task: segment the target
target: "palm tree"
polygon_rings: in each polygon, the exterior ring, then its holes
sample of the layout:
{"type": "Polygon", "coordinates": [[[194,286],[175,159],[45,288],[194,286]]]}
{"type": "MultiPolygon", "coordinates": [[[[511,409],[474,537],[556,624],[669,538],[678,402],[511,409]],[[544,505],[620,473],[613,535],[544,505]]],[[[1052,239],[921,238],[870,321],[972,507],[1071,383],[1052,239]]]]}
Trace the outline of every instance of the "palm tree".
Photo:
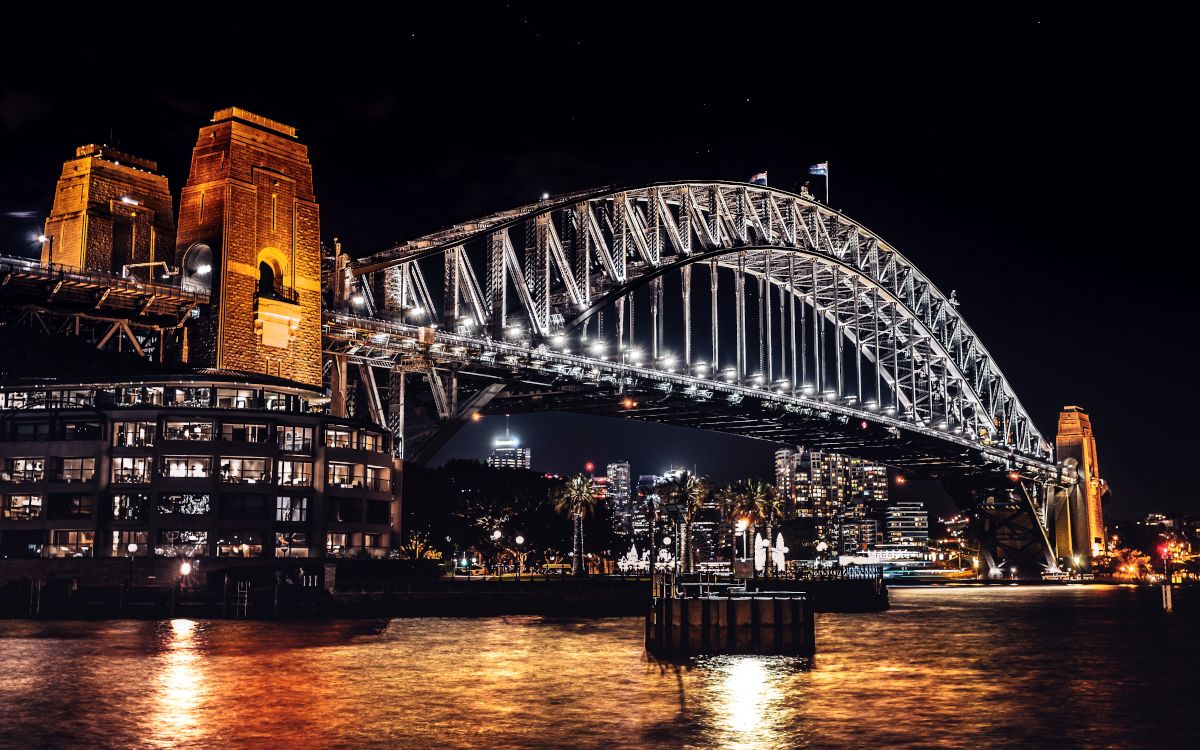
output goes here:
{"type": "Polygon", "coordinates": [[[591,479],[582,473],[569,479],[563,487],[559,489],[554,498],[554,507],[556,511],[567,514],[573,521],[573,541],[572,574],[576,576],[580,575],[583,559],[583,543],[582,522],[584,516],[593,512],[598,501],[594,494],[591,479]]]}
{"type": "Polygon", "coordinates": [[[679,506],[681,510],[680,556],[684,564],[683,572],[688,573],[692,572],[692,562],[690,549],[692,527],[696,516],[710,492],[704,482],[689,472],[682,472],[659,486],[660,493],[667,502],[679,506]]]}
{"type": "Polygon", "coordinates": [[[749,495],[747,482],[740,480],[731,484],[726,485],[718,491],[717,496],[722,517],[726,522],[730,536],[730,559],[731,571],[736,558],[737,532],[737,523],[747,505],[747,499],[749,495]]]}

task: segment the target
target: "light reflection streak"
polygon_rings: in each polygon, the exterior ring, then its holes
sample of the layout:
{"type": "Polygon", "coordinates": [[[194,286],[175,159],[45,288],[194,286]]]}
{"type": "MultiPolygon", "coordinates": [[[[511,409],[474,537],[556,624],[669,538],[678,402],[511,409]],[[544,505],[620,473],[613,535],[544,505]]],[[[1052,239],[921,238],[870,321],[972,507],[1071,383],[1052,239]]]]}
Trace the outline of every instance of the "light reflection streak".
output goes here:
{"type": "Polygon", "coordinates": [[[199,724],[199,707],[203,677],[203,658],[199,652],[197,626],[196,622],[188,619],[172,619],[163,635],[163,651],[156,681],[157,690],[154,696],[154,709],[150,724],[154,732],[161,735],[170,745],[183,744],[189,740],[201,737],[207,730],[199,724]]]}
{"type": "Polygon", "coordinates": [[[784,738],[778,736],[778,727],[772,716],[780,691],[779,676],[769,669],[766,658],[758,656],[734,656],[717,662],[713,666],[719,666],[721,685],[712,714],[727,740],[725,747],[779,747],[784,738]]]}

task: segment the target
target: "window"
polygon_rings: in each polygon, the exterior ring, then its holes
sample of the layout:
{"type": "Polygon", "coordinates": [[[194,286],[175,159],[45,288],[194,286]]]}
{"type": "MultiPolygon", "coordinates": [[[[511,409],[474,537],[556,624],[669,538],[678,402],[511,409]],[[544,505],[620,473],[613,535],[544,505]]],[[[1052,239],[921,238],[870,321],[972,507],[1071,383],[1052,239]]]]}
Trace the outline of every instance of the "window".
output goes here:
{"type": "Polygon", "coordinates": [[[113,457],[112,462],[112,483],[117,484],[136,484],[148,483],[150,479],[152,458],[148,457],[113,457]]]}
{"type": "Polygon", "coordinates": [[[64,424],[63,436],[64,440],[99,440],[103,438],[103,430],[100,422],[69,422],[64,424]]]}
{"type": "Polygon", "coordinates": [[[264,483],[270,480],[268,459],[258,458],[239,458],[221,457],[221,481],[229,483],[264,483]]]}
{"type": "Polygon", "coordinates": [[[253,389],[217,388],[217,408],[242,409],[254,408],[257,400],[257,392],[253,389]]]}
{"type": "Polygon", "coordinates": [[[34,392],[17,391],[7,393],[3,395],[3,402],[6,407],[13,410],[36,408],[44,408],[47,395],[45,392],[33,391],[34,392]]]}
{"type": "Polygon", "coordinates": [[[348,448],[353,447],[353,438],[354,434],[352,430],[332,428],[326,428],[325,435],[325,443],[327,447],[344,448],[348,448]]]}
{"type": "Polygon", "coordinates": [[[362,521],[362,501],[354,498],[327,498],[326,507],[326,520],[332,522],[350,522],[354,523],[362,521]]]}
{"type": "Polygon", "coordinates": [[[78,458],[65,458],[59,459],[59,470],[57,474],[57,480],[65,482],[87,482],[93,480],[95,473],[95,457],[80,457],[78,458]]]}
{"type": "Polygon", "coordinates": [[[278,434],[278,445],[283,451],[302,452],[311,452],[313,447],[314,428],[310,427],[290,425],[281,425],[278,434]]]}
{"type": "Polygon", "coordinates": [[[312,486],[313,463],[309,461],[280,460],[278,482],[282,486],[312,486]]]}
{"type": "Polygon", "coordinates": [[[348,534],[342,533],[331,532],[326,534],[326,552],[327,556],[336,557],[341,557],[347,554],[349,546],[348,534]]]}
{"type": "Polygon", "coordinates": [[[42,495],[12,495],[5,498],[3,508],[3,516],[5,520],[35,520],[40,518],[42,514],[43,500],[42,495]]]}
{"type": "Polygon", "coordinates": [[[56,400],[59,406],[64,407],[85,407],[93,405],[94,399],[94,393],[90,390],[67,390],[56,393],[56,400]]]}
{"type": "Polygon", "coordinates": [[[389,524],[391,520],[391,505],[390,501],[371,500],[366,501],[366,522],[374,524],[389,524]]]}
{"type": "Polygon", "coordinates": [[[220,496],[218,507],[219,517],[225,519],[254,520],[267,520],[270,516],[270,497],[258,494],[235,494],[225,493],[220,496]]]}
{"type": "Polygon", "coordinates": [[[51,545],[49,549],[50,557],[91,557],[94,544],[94,532],[90,531],[60,530],[52,530],[51,535],[51,545]]]}
{"type": "Polygon", "coordinates": [[[362,449],[375,452],[381,452],[385,449],[382,435],[373,432],[365,431],[362,434],[362,449]]]}
{"type": "Polygon", "coordinates": [[[112,517],[114,521],[139,521],[145,519],[149,505],[149,495],[140,494],[117,494],[112,496],[112,517]]]}
{"type": "Polygon", "coordinates": [[[207,456],[168,456],[163,458],[163,476],[174,478],[202,478],[211,476],[211,458],[207,456]]]}
{"type": "Polygon", "coordinates": [[[167,404],[172,406],[189,407],[208,407],[211,403],[212,389],[207,387],[201,388],[186,388],[176,387],[167,389],[167,404]]]}
{"type": "Polygon", "coordinates": [[[265,391],[263,397],[265,409],[275,411],[289,411],[289,394],[270,391],[265,391]]]}
{"type": "Polygon", "coordinates": [[[257,531],[221,531],[217,543],[217,557],[257,557],[263,554],[262,533],[257,531]]]}
{"type": "Polygon", "coordinates": [[[387,554],[387,550],[384,544],[384,534],[380,533],[363,533],[363,547],[369,557],[376,558],[384,558],[387,554]]]}
{"type": "Polygon", "coordinates": [[[49,440],[50,436],[50,426],[48,422],[21,421],[13,424],[11,430],[11,435],[13,440],[18,442],[41,441],[49,440]]]}
{"type": "Polygon", "coordinates": [[[20,457],[8,459],[8,471],[0,475],[0,479],[10,482],[19,483],[39,482],[44,479],[45,471],[45,459],[40,457],[20,457]]]}
{"type": "Polygon", "coordinates": [[[49,496],[48,519],[62,519],[91,518],[93,508],[93,499],[92,495],[54,493],[49,496]]]}
{"type": "Polygon", "coordinates": [[[114,427],[114,445],[121,447],[148,447],[154,445],[155,427],[154,422],[115,422],[114,427]]]}
{"type": "Polygon", "coordinates": [[[390,480],[388,476],[389,470],[382,467],[366,466],[366,487],[372,490],[382,492],[389,492],[391,488],[390,480]]]}
{"type": "Polygon", "coordinates": [[[155,548],[155,554],[159,556],[176,557],[183,557],[202,556],[207,554],[208,538],[208,532],[204,530],[160,530],[155,548]]]}
{"type": "Polygon", "coordinates": [[[221,437],[222,441],[237,442],[264,443],[270,441],[271,435],[268,426],[264,424],[240,423],[223,423],[221,437]]]}
{"type": "Polygon", "coordinates": [[[139,387],[125,387],[118,389],[118,403],[125,406],[134,405],[161,405],[163,401],[164,388],[160,386],[143,386],[139,387]]]}
{"type": "Polygon", "coordinates": [[[278,532],[276,536],[276,546],[275,553],[276,557],[309,557],[309,552],[306,532],[278,532]]]}
{"type": "Polygon", "coordinates": [[[209,421],[192,421],[170,420],[165,422],[163,436],[165,440],[209,441],[213,439],[213,423],[209,421]]]}
{"type": "Polygon", "coordinates": [[[111,557],[145,556],[149,554],[149,547],[148,532],[143,530],[111,531],[111,557]],[[129,549],[129,544],[136,544],[136,549],[131,553],[129,549]]]}
{"type": "Polygon", "coordinates": [[[303,496],[277,496],[276,501],[276,510],[275,521],[280,522],[302,523],[307,521],[308,498],[303,496]]]}
{"type": "Polygon", "coordinates": [[[358,467],[354,464],[332,463],[328,463],[327,479],[329,486],[348,488],[361,486],[361,472],[357,471],[358,467]]]}
{"type": "Polygon", "coordinates": [[[200,515],[207,514],[210,509],[210,496],[206,494],[165,494],[159,496],[157,507],[159,514],[168,515],[200,515]]]}

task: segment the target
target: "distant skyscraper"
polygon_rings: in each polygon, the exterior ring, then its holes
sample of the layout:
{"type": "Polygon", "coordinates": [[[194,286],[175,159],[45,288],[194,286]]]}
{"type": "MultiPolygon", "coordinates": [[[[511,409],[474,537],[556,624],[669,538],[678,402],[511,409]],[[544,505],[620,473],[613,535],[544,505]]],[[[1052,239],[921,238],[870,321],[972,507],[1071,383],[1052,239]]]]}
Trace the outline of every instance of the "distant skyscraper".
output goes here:
{"type": "Polygon", "coordinates": [[[887,506],[886,527],[887,543],[894,545],[907,545],[924,548],[928,543],[928,516],[923,501],[898,501],[887,506]]]}
{"type": "Polygon", "coordinates": [[[531,453],[529,448],[520,447],[519,440],[511,435],[506,423],[505,437],[494,440],[494,447],[487,460],[487,466],[495,468],[516,468],[531,469],[531,453]]]}
{"type": "Polygon", "coordinates": [[[798,517],[812,519],[816,540],[838,550],[862,550],[877,542],[879,526],[887,500],[887,471],[885,467],[835,453],[786,448],[775,453],[776,490],[790,501],[798,517]]]}
{"type": "Polygon", "coordinates": [[[608,464],[606,468],[607,489],[609,501],[614,513],[614,520],[618,522],[620,529],[625,533],[632,531],[632,522],[633,508],[630,483],[630,464],[626,461],[608,464]]]}
{"type": "Polygon", "coordinates": [[[653,509],[660,501],[657,488],[663,481],[663,477],[658,475],[639,475],[637,482],[636,491],[631,498],[632,511],[631,516],[631,526],[635,535],[640,538],[648,537],[650,530],[650,517],[653,513],[653,509]]]}

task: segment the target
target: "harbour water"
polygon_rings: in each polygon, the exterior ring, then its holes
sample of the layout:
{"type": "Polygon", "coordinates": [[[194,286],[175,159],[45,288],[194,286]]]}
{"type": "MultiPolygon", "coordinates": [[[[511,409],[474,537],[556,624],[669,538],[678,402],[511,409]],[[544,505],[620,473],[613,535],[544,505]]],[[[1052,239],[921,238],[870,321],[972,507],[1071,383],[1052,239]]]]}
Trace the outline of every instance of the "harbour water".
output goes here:
{"type": "Polygon", "coordinates": [[[556,620],[533,617],[272,623],[227,621],[0,622],[0,748],[92,746],[131,748],[327,747],[580,748],[647,747],[746,748],[1164,748],[1190,746],[1197,719],[1195,686],[1200,674],[1200,627],[1186,615],[1157,613],[1130,587],[1073,586],[903,589],[892,591],[893,608],[883,613],[817,615],[817,655],[811,664],[790,657],[720,656],[678,665],[655,662],[643,653],[641,619],[556,620]]]}

